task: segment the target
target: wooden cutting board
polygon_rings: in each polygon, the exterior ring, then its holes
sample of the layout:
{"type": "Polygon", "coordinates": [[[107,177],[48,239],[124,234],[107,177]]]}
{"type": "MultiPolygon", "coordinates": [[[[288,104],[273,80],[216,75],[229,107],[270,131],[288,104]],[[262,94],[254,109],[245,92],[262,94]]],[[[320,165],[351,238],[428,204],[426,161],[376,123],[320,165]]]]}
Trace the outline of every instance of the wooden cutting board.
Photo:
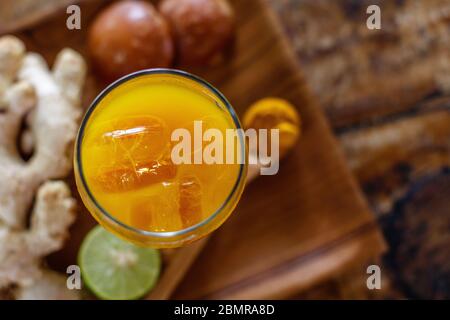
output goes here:
{"type": "MultiPolygon", "coordinates": [[[[379,255],[384,249],[384,243],[371,214],[346,165],[342,154],[319,107],[311,96],[290,49],[277,23],[263,0],[232,0],[237,16],[237,33],[234,47],[225,61],[219,65],[193,69],[182,66],[178,67],[202,76],[222,91],[229,99],[241,116],[247,107],[256,100],[271,95],[286,98],[296,105],[304,122],[304,133],[298,147],[283,161],[279,175],[259,178],[247,188],[237,210],[226,224],[213,234],[211,240],[205,239],[184,248],[163,251],[164,263],[162,278],[148,298],[168,299],[206,243],[206,248],[173,297],[180,298],[269,298],[282,297],[343,270],[347,266],[360,263],[363,268],[368,259],[379,255]]],[[[105,5],[105,1],[82,1],[82,29],[69,31],[65,27],[65,9],[16,34],[24,40],[28,49],[40,52],[51,64],[60,48],[70,46],[86,56],[86,29],[97,12],[105,5]]],[[[95,224],[80,201],[79,217],[71,230],[71,237],[63,250],[48,257],[49,265],[64,272],[67,265],[75,263],[78,248],[86,232],[95,224]]],[[[106,84],[100,82],[95,74],[89,73],[83,99],[85,108],[106,84]]],[[[77,194],[71,177],[73,195],[77,194]]]]}
{"type": "Polygon", "coordinates": [[[283,97],[295,104],[300,112],[304,123],[303,136],[295,151],[283,161],[278,175],[261,177],[248,186],[235,213],[212,237],[177,290],[173,297],[182,299],[203,298],[245,299],[264,298],[284,298],[328,277],[336,276],[350,267],[364,275],[370,260],[380,255],[386,247],[372,215],[344,160],[343,156],[317,103],[311,96],[291,50],[278,23],[264,1],[235,1],[235,8],[239,15],[238,24],[239,35],[235,50],[240,53],[230,64],[223,77],[207,74],[231,101],[241,115],[249,103],[265,96],[272,95],[283,97]]]}

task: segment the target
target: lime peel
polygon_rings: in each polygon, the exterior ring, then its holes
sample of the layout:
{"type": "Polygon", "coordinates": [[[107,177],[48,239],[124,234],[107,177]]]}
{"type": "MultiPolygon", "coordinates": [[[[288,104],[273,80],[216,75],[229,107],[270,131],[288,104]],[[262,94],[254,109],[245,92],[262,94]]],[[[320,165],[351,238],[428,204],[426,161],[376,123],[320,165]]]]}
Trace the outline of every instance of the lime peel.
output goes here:
{"type": "Polygon", "coordinates": [[[161,266],[161,258],[158,250],[151,248],[147,248],[139,247],[135,245],[118,238],[100,226],[97,226],[91,230],[85,238],[81,246],[78,257],[78,263],[81,269],[84,282],[89,289],[98,297],[102,299],[119,300],[126,300],[137,299],[143,296],[155,286],[159,277],[161,266]]]}

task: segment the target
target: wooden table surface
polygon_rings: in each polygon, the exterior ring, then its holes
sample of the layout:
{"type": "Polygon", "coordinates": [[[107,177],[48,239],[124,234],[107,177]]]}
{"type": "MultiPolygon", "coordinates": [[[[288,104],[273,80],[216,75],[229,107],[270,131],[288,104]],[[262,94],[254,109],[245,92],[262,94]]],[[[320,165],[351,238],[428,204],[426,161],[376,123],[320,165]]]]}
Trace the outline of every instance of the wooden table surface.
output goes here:
{"type": "MultiPolygon", "coordinates": [[[[450,297],[450,258],[449,254],[450,236],[449,185],[450,145],[450,2],[446,0],[417,1],[413,0],[266,0],[278,15],[303,72],[305,80],[319,101],[339,141],[348,163],[363,190],[375,216],[380,223],[391,248],[385,259],[373,261],[383,267],[383,291],[370,293],[365,286],[366,274],[359,269],[351,269],[302,293],[291,290],[290,295],[299,298],[349,298],[392,297],[435,298],[450,297]],[[382,30],[368,30],[365,23],[367,18],[366,9],[369,4],[379,4],[382,14],[382,30]]],[[[210,243],[210,250],[222,248],[228,241],[225,236],[223,241],[210,243]]],[[[249,104],[254,97],[242,93],[242,105],[249,104]]],[[[259,185],[250,187],[247,195],[251,200],[259,185]]],[[[178,294],[189,292],[189,278],[178,294]]],[[[36,32],[37,39],[45,43],[46,33],[36,32]]],[[[208,289],[208,284],[200,283],[200,287],[208,289]]],[[[26,23],[32,23],[35,17],[31,17],[26,23]]],[[[264,211],[264,201],[258,209],[264,211]]],[[[317,267],[313,264],[308,266],[312,270],[317,267]]],[[[258,278],[253,281],[257,289],[258,278]]],[[[278,188],[275,179],[272,186],[278,188]]],[[[252,206],[250,202],[241,206],[252,206]]],[[[204,296],[209,297],[206,289],[204,296]]]]}
{"type": "Polygon", "coordinates": [[[445,203],[447,209],[416,212],[414,218],[423,217],[424,228],[429,228],[434,237],[424,238],[422,243],[415,244],[413,238],[421,235],[420,231],[410,229],[406,222],[413,213],[402,214],[402,203],[410,201],[407,195],[424,185],[424,181],[442,179],[450,162],[450,2],[446,0],[418,1],[364,0],[359,1],[341,0],[268,0],[278,14],[289,37],[309,83],[322,105],[346,155],[347,159],[384,231],[392,251],[381,263],[390,283],[382,293],[368,293],[365,287],[365,275],[360,274],[344,276],[322,285],[299,297],[363,298],[368,297],[450,297],[450,258],[449,254],[450,240],[450,190],[436,189],[440,197],[427,199],[426,205],[432,208],[445,203]],[[411,250],[410,257],[422,251],[426,253],[414,269],[410,260],[404,259],[394,268],[393,263],[397,258],[397,244],[393,239],[393,232],[411,234],[404,245],[411,250]],[[372,3],[381,7],[382,30],[367,30],[366,25],[366,9],[372,3]],[[433,286],[433,281],[440,283],[423,295],[424,288],[433,286]],[[393,231],[392,224],[402,226],[393,231]],[[410,275],[413,269],[418,274],[410,275]]]}
{"type": "MultiPolygon", "coordinates": [[[[237,27],[236,38],[227,58],[217,65],[194,68],[179,65],[175,66],[201,76],[219,88],[231,102],[240,116],[256,100],[269,96],[277,96],[292,101],[303,119],[303,136],[293,152],[282,161],[279,175],[268,177],[261,177],[247,188],[237,210],[223,226],[215,232],[174,297],[198,298],[282,298],[346,270],[355,264],[364,272],[370,259],[380,256],[385,247],[379,229],[334,137],[320,107],[312,96],[292,51],[274,14],[263,0],[231,0],[236,13],[237,27]]],[[[86,27],[76,32],[63,28],[66,17],[65,11],[56,11],[48,15],[44,13],[38,23],[27,22],[28,27],[16,34],[26,42],[27,49],[41,53],[51,65],[57,52],[64,46],[71,47],[88,57],[86,47],[86,27]]],[[[164,250],[163,274],[157,287],[152,291],[150,298],[167,298],[193,256],[192,246],[173,250],[164,250]]],[[[69,264],[75,263],[79,242],[94,223],[80,202],[78,220],[71,229],[71,236],[64,249],[47,259],[51,267],[62,270],[69,264]]],[[[104,84],[100,82],[92,67],[89,71],[82,104],[86,107],[104,84]]],[[[106,2],[87,0],[81,3],[85,27],[106,2]]]]}

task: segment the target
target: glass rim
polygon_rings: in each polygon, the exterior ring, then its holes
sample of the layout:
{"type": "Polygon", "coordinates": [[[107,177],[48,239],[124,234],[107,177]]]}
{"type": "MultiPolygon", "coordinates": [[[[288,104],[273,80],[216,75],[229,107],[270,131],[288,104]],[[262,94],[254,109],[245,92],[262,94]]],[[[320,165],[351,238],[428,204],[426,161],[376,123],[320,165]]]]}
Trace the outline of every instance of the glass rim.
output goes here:
{"type": "Polygon", "coordinates": [[[216,219],[226,207],[231,200],[240,189],[241,184],[244,183],[246,163],[246,152],[245,141],[241,130],[238,136],[241,144],[241,151],[243,162],[240,166],[239,173],[231,191],[225,200],[218,209],[205,219],[194,225],[180,230],[159,232],[143,230],[131,226],[117,219],[101,206],[90,190],[84,175],[81,158],[81,147],[87,122],[100,102],[113,90],[122,84],[130,80],[146,75],[165,74],[179,76],[194,81],[210,91],[216,97],[221,101],[230,115],[237,130],[243,128],[233,107],[221,92],[205,80],[188,72],[176,69],[162,68],[155,68],[153,69],[146,69],[131,73],[120,78],[111,83],[96,96],[85,113],[81,122],[76,141],[76,165],[78,170],[78,174],[83,187],[89,199],[95,207],[105,217],[113,223],[127,230],[145,237],[166,238],[170,238],[185,235],[207,225],[216,219]]]}

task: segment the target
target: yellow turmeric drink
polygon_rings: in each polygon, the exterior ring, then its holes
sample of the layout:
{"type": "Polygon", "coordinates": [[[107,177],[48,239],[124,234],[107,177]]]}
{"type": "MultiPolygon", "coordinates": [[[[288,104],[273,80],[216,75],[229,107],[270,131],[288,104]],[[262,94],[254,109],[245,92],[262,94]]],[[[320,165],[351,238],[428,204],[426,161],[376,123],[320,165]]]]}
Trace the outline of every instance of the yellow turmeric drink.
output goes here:
{"type": "Polygon", "coordinates": [[[77,184],[84,202],[96,219],[111,231],[134,242],[155,247],[169,247],[178,246],[196,239],[216,229],[232,212],[242,192],[246,168],[244,163],[238,161],[245,153],[244,143],[241,135],[236,134],[231,145],[224,142],[228,129],[239,129],[239,123],[227,101],[213,87],[189,74],[177,71],[156,69],[134,74],[113,84],[98,97],[84,119],[77,141],[75,165],[77,184]],[[233,152],[232,161],[226,161],[226,152],[233,152]]]}

